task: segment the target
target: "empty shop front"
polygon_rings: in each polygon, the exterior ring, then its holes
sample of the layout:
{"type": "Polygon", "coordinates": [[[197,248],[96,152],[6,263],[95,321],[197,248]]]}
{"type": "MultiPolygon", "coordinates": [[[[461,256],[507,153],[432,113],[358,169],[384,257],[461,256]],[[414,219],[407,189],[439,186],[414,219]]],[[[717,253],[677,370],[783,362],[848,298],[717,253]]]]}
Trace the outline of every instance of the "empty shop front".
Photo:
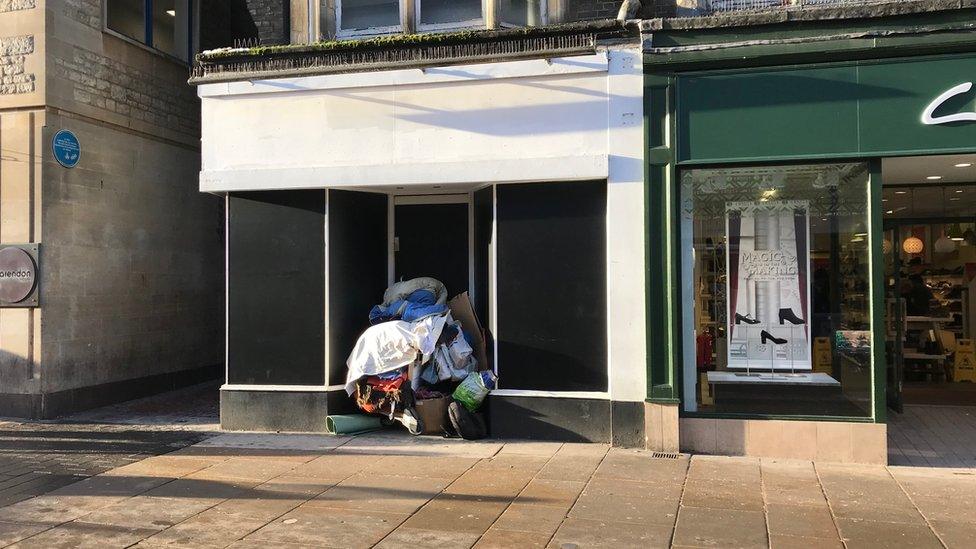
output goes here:
{"type": "Polygon", "coordinates": [[[408,194],[342,189],[236,192],[227,195],[228,264],[228,378],[222,396],[222,421],[226,427],[321,431],[327,414],[351,411],[354,405],[343,390],[347,372],[346,361],[360,334],[369,326],[369,309],[382,301],[385,289],[396,281],[427,276],[443,281],[451,297],[467,292],[478,319],[486,329],[489,367],[498,375],[498,388],[489,399],[488,416],[492,436],[610,441],[610,416],[608,352],[607,181],[416,187],[408,194]]]}

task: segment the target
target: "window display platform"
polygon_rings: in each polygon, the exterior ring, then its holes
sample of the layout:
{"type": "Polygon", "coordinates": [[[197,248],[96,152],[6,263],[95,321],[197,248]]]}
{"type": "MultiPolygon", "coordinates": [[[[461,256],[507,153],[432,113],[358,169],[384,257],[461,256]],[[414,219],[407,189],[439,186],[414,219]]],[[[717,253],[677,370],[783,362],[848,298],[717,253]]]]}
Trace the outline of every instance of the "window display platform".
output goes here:
{"type": "Polygon", "coordinates": [[[713,385],[724,384],[771,385],[802,385],[807,386],[838,387],[842,384],[838,381],[824,373],[817,372],[805,373],[755,373],[720,371],[707,372],[708,383],[713,385]]]}
{"type": "Polygon", "coordinates": [[[847,397],[844,393],[841,382],[827,374],[819,372],[791,373],[775,372],[752,373],[725,371],[707,372],[707,380],[710,386],[714,404],[707,411],[719,413],[754,413],[757,407],[770,414],[798,415],[835,415],[855,417],[864,415],[865,410],[847,397]]]}

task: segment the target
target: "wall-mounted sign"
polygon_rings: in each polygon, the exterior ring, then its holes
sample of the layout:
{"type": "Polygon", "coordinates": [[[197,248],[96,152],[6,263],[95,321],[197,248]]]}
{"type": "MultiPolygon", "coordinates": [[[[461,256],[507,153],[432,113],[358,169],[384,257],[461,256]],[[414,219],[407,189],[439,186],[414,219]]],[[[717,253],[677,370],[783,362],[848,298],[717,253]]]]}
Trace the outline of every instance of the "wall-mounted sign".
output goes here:
{"type": "Polygon", "coordinates": [[[55,158],[59,164],[67,168],[72,168],[76,166],[80,159],[80,143],[75,135],[69,130],[62,129],[57,132],[52,141],[52,147],[55,158]]]}
{"type": "Polygon", "coordinates": [[[953,114],[949,114],[936,117],[933,115],[937,109],[955,96],[968,92],[973,86],[973,82],[967,82],[953,87],[936,97],[925,109],[922,114],[922,123],[928,125],[934,125],[951,123],[956,122],[976,122],[976,112],[964,112],[953,114]]]}
{"type": "MultiPolygon", "coordinates": [[[[14,307],[37,306],[36,290],[37,282],[37,264],[33,256],[24,247],[16,246],[7,246],[0,249],[0,307],[14,307]]],[[[30,246],[31,250],[36,253],[36,246],[30,246]]]]}

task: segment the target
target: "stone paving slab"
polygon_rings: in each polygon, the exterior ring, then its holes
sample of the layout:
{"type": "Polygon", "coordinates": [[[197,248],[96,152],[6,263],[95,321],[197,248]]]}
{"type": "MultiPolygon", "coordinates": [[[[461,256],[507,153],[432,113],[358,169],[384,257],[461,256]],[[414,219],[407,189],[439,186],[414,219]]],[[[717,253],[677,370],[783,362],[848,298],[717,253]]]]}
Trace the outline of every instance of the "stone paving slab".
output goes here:
{"type": "Polygon", "coordinates": [[[83,479],[138,462],[148,457],[167,453],[205,440],[217,432],[217,384],[207,383],[185,389],[79,414],[53,421],[0,420],[0,507],[53,491],[83,479]]]}
{"type": "Polygon", "coordinates": [[[360,547],[447,548],[544,547],[562,549],[593,547],[752,547],[799,548],[918,547],[971,547],[976,536],[976,471],[968,469],[852,466],[798,461],[704,456],[654,457],[651,453],[592,445],[507,441],[463,442],[385,432],[356,437],[292,435],[221,434],[202,443],[119,467],[35,498],[0,508],[0,546],[27,547],[228,547],[241,548],[360,547]]]}

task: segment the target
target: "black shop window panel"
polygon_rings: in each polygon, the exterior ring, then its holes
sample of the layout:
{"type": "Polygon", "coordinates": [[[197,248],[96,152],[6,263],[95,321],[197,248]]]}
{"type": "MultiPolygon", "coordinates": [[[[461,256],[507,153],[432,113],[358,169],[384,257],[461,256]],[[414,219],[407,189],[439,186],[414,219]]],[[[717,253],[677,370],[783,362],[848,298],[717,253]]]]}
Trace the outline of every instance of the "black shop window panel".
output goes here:
{"type": "Polygon", "coordinates": [[[229,196],[228,217],[228,383],[236,384],[324,385],[324,224],[325,192],[321,190],[295,190],[234,193],[229,196]]]}
{"type": "Polygon", "coordinates": [[[604,391],[608,390],[606,315],[606,182],[590,182],[502,185],[497,186],[497,314],[498,364],[501,388],[508,389],[563,391],[604,391]]]}
{"type": "Polygon", "coordinates": [[[361,333],[369,327],[368,314],[372,306],[381,302],[388,283],[388,197],[384,194],[330,189],[328,197],[329,249],[329,385],[345,384],[347,371],[346,360],[361,333]]]}
{"type": "Polygon", "coordinates": [[[475,192],[473,196],[473,211],[474,221],[473,225],[474,267],[473,278],[474,282],[473,295],[475,312],[483,326],[487,326],[489,319],[488,313],[490,300],[489,291],[489,252],[491,244],[491,235],[494,212],[493,202],[494,200],[493,187],[488,187],[475,192]]]}

